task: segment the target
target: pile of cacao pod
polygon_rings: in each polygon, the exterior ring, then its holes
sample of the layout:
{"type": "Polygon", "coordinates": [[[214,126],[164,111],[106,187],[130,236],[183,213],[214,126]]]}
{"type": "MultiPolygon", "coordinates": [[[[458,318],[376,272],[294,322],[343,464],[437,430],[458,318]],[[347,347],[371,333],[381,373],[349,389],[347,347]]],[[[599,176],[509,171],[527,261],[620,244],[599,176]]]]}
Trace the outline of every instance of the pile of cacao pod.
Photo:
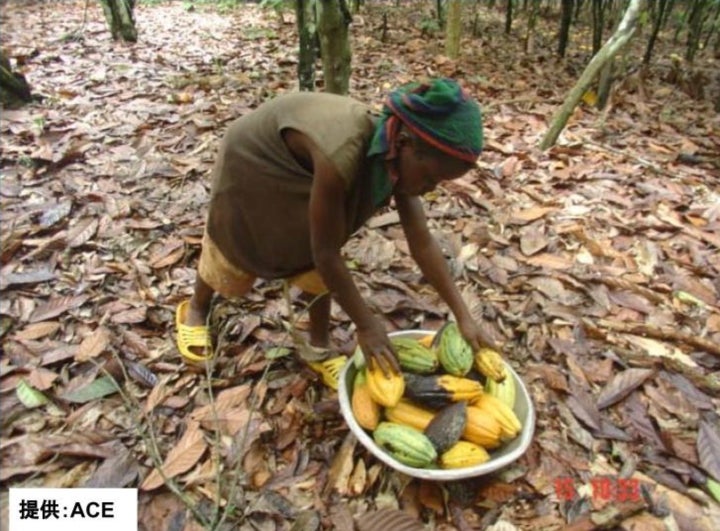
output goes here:
{"type": "Polygon", "coordinates": [[[489,451],[495,450],[518,435],[523,427],[514,411],[516,389],[513,377],[509,376],[501,356],[493,350],[484,348],[475,353],[461,335],[456,323],[449,322],[433,335],[417,339],[398,337],[391,339],[403,373],[386,377],[378,367],[363,367],[357,371],[352,388],[351,406],[354,417],[361,427],[371,433],[375,443],[399,462],[411,467],[435,469],[455,469],[475,466],[490,460],[489,451]]]}

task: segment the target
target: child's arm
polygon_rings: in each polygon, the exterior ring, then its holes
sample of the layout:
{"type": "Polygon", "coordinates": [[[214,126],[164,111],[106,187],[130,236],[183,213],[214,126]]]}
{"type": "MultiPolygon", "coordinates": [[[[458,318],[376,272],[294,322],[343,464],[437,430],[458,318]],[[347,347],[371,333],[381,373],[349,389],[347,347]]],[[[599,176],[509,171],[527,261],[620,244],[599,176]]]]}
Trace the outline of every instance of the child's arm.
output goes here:
{"type": "Polygon", "coordinates": [[[331,294],[356,325],[358,336],[358,343],[368,362],[375,364],[386,373],[400,371],[396,357],[383,325],[366,305],[355,284],[341,254],[341,248],[346,240],[346,214],[345,210],[346,194],[344,184],[335,167],[308,137],[302,135],[300,142],[306,148],[313,167],[313,183],[311,191],[309,210],[310,222],[310,234],[314,265],[322,277],[331,294]]]}
{"type": "Polygon", "coordinates": [[[396,194],[395,199],[403,229],[406,235],[412,257],[417,263],[425,277],[451,309],[465,338],[472,346],[476,350],[483,346],[497,347],[491,337],[483,331],[473,318],[461,296],[451,276],[445,259],[439,246],[428,229],[421,200],[416,196],[412,196],[396,194]]]}

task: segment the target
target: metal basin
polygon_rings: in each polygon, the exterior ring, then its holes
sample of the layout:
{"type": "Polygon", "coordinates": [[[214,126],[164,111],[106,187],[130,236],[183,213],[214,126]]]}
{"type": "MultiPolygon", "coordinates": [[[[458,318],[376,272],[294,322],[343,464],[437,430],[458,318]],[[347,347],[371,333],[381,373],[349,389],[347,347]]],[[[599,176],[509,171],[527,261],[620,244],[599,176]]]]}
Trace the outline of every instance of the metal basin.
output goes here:
{"type": "MultiPolygon", "coordinates": [[[[443,470],[413,468],[399,462],[374,443],[371,435],[358,425],[351,410],[351,397],[350,393],[357,370],[357,363],[362,363],[363,356],[357,353],[348,362],[341,372],[338,392],[341,411],[346,422],[357,439],[379,460],[396,470],[413,477],[438,481],[452,481],[484,475],[501,469],[519,458],[527,449],[531,442],[535,425],[535,413],[533,404],[526,387],[512,367],[506,364],[509,377],[514,377],[517,389],[514,410],[524,427],[515,439],[504,444],[499,448],[489,452],[492,459],[482,464],[467,468],[443,470]]],[[[436,332],[421,330],[391,332],[390,337],[421,338],[436,332]]]]}

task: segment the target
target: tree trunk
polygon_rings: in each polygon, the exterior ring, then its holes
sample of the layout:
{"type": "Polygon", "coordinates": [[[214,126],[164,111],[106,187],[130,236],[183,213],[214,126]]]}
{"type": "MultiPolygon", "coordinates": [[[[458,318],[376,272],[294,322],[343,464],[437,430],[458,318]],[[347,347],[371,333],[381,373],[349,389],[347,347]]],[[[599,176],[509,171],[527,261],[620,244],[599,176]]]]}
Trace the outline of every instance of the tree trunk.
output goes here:
{"type": "Polygon", "coordinates": [[[506,10],[505,25],[505,32],[508,36],[511,32],[513,16],[513,0],[507,0],[506,10]]]}
{"type": "Polygon", "coordinates": [[[575,22],[578,22],[580,17],[581,9],[582,11],[583,0],[576,0],[575,4],[574,17],[575,22]]]}
{"type": "Polygon", "coordinates": [[[709,0],[694,0],[689,17],[688,24],[688,30],[687,45],[685,57],[688,63],[692,64],[693,62],[699,46],[704,17],[704,13],[709,4],[709,0]]]}
{"type": "Polygon", "coordinates": [[[532,0],[527,26],[524,42],[524,50],[526,54],[532,53],[534,49],[534,43],[536,23],[540,7],[541,0],[532,0]]]}
{"type": "Polygon", "coordinates": [[[558,53],[560,57],[564,57],[565,55],[569,38],[569,32],[572,20],[574,0],[562,0],[562,13],[561,26],[559,36],[559,42],[558,53]]]}
{"type": "Polygon", "coordinates": [[[444,19],[443,4],[442,0],[436,0],[437,19],[438,25],[441,28],[445,27],[444,26],[444,19]]]}
{"type": "Polygon", "coordinates": [[[716,7],[715,13],[712,17],[713,20],[708,31],[703,45],[703,49],[708,49],[710,46],[710,42],[714,33],[720,26],[720,2],[717,2],[716,7]]]}
{"type": "Polygon", "coordinates": [[[622,2],[618,2],[615,0],[610,0],[605,7],[605,18],[606,24],[608,28],[612,28],[616,26],[616,22],[620,16],[622,2]]]}
{"type": "Polygon", "coordinates": [[[567,96],[562,106],[556,113],[547,132],[540,143],[540,148],[545,150],[554,145],[558,137],[564,128],[571,114],[579,101],[603,67],[616,56],[619,51],[629,42],[636,29],[639,17],[646,4],[646,0],[631,0],[623,18],[616,31],[589,63],[578,81],[567,96]]]}
{"type": "Polygon", "coordinates": [[[655,43],[661,27],[662,22],[664,19],[666,8],[667,8],[668,0],[659,0],[658,4],[658,8],[654,22],[653,28],[646,50],[643,60],[643,64],[649,65],[652,55],[655,43]]]}
{"type": "Polygon", "coordinates": [[[30,88],[25,78],[22,74],[12,72],[12,67],[9,60],[0,49],[0,102],[3,106],[14,107],[20,106],[25,103],[32,101],[32,97],[30,88]]]}
{"type": "Polygon", "coordinates": [[[462,28],[462,0],[448,0],[447,7],[446,33],[445,48],[446,55],[451,59],[455,59],[459,56],[462,28]]]}
{"type": "Polygon", "coordinates": [[[602,45],[603,32],[604,28],[604,18],[605,4],[603,0],[592,0],[593,41],[593,57],[599,51],[602,45]]]}
{"type": "Polygon", "coordinates": [[[346,0],[324,0],[316,3],[318,20],[317,30],[319,35],[325,86],[325,91],[338,94],[347,94],[349,89],[349,83],[351,72],[351,52],[349,36],[349,25],[351,21],[351,15],[347,7],[346,0]]]}
{"type": "Polygon", "coordinates": [[[298,75],[299,87],[301,91],[313,91],[315,86],[315,61],[317,56],[316,49],[316,35],[314,30],[315,24],[314,2],[311,0],[296,0],[295,4],[296,12],[296,19],[299,38],[298,75]]]}
{"type": "Polygon", "coordinates": [[[665,15],[662,20],[661,24],[661,28],[664,28],[670,16],[675,5],[675,0],[669,0],[668,7],[667,7],[665,15]]]}
{"type": "Polygon", "coordinates": [[[112,37],[115,41],[121,38],[127,42],[137,42],[137,32],[133,15],[135,0],[100,0],[106,19],[111,31],[112,37]]]}
{"type": "Polygon", "coordinates": [[[687,9],[681,11],[680,19],[675,24],[675,28],[673,40],[673,45],[677,45],[681,33],[685,28],[688,22],[688,18],[689,18],[687,9]]]}
{"type": "Polygon", "coordinates": [[[476,0],[473,4],[473,13],[472,36],[477,38],[480,34],[480,28],[479,30],[480,22],[480,15],[479,10],[480,4],[480,0],[476,0]]]}
{"type": "Polygon", "coordinates": [[[600,110],[604,109],[608,102],[614,77],[615,63],[615,59],[613,58],[607,62],[607,63],[601,70],[598,84],[596,108],[600,110]]]}

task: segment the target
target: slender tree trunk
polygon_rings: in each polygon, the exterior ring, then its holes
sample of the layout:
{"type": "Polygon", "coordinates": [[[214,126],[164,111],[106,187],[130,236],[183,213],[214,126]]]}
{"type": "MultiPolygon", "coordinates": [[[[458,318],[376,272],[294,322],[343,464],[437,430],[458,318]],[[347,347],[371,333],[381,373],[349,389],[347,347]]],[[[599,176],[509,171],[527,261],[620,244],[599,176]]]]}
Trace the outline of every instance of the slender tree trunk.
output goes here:
{"type": "Polygon", "coordinates": [[[125,41],[130,42],[137,42],[137,32],[133,15],[135,0],[100,0],[106,19],[111,31],[112,39],[117,40],[120,38],[125,41]]]}
{"type": "Polygon", "coordinates": [[[476,0],[473,5],[473,13],[472,36],[476,38],[479,34],[479,28],[480,16],[479,12],[480,0],[476,0]]]}
{"type": "Polygon", "coordinates": [[[30,88],[24,76],[19,73],[13,72],[11,64],[9,60],[0,49],[0,103],[11,107],[15,107],[32,101],[32,96],[30,88]]]}
{"type": "Polygon", "coordinates": [[[437,16],[438,26],[443,29],[445,22],[445,18],[443,8],[443,4],[442,0],[436,0],[436,4],[437,16]]]}
{"type": "Polygon", "coordinates": [[[447,5],[446,35],[445,46],[446,55],[455,60],[459,55],[462,30],[462,0],[448,0],[447,5]]]}
{"type": "Polygon", "coordinates": [[[601,70],[598,84],[596,108],[601,110],[604,109],[608,102],[614,77],[615,67],[615,60],[614,58],[607,62],[607,63],[601,70]]]}
{"type": "Polygon", "coordinates": [[[668,4],[668,0],[659,0],[658,7],[653,27],[643,60],[643,64],[649,65],[652,55],[655,43],[661,27],[662,22],[664,18],[666,9],[668,4]]]}
{"type": "Polygon", "coordinates": [[[583,4],[583,0],[576,0],[575,4],[574,17],[575,22],[578,22],[582,8],[583,4]]]}
{"type": "Polygon", "coordinates": [[[709,4],[709,0],[694,0],[690,13],[688,23],[688,32],[686,52],[685,57],[688,62],[692,64],[693,62],[699,46],[705,10],[709,4]]]}
{"type": "Polygon", "coordinates": [[[560,57],[564,57],[565,55],[569,38],[569,32],[572,20],[574,0],[562,0],[562,13],[561,26],[559,36],[559,40],[558,53],[560,57]]]}
{"type": "Polygon", "coordinates": [[[505,27],[505,32],[508,36],[511,32],[513,16],[513,0],[507,0],[506,8],[505,27]]]}
{"type": "Polygon", "coordinates": [[[314,2],[311,0],[296,0],[295,5],[297,27],[299,38],[298,76],[299,82],[299,87],[301,91],[313,91],[315,86],[315,61],[317,56],[316,49],[316,35],[314,30],[315,24],[314,2]]]}
{"type": "Polygon", "coordinates": [[[593,39],[593,55],[597,54],[602,45],[603,32],[604,28],[604,18],[605,4],[603,0],[592,0],[593,39]]]}
{"type": "Polygon", "coordinates": [[[720,2],[717,2],[715,12],[713,16],[712,15],[713,22],[711,23],[703,44],[703,49],[706,49],[710,47],[710,42],[713,35],[720,25],[720,2]]]}
{"type": "Polygon", "coordinates": [[[526,54],[530,54],[534,49],[535,28],[540,7],[541,0],[532,0],[527,26],[524,43],[524,50],[526,54]]]}
{"type": "Polygon", "coordinates": [[[338,94],[347,94],[349,89],[349,83],[351,72],[351,50],[349,36],[349,25],[352,19],[345,0],[324,0],[316,3],[318,12],[318,22],[317,29],[319,35],[325,86],[325,91],[338,94]]]}
{"type": "Polygon", "coordinates": [[[669,18],[675,5],[675,0],[669,0],[665,15],[662,20],[661,24],[661,28],[664,28],[667,24],[669,18]]]}
{"type": "Polygon", "coordinates": [[[554,145],[558,137],[564,128],[569,118],[582,96],[605,65],[614,58],[621,49],[629,42],[637,27],[639,17],[646,4],[646,0],[631,0],[623,18],[616,31],[589,63],[578,81],[565,99],[564,103],[554,116],[548,131],[543,138],[539,147],[544,150],[554,145]]]}
{"type": "Polygon", "coordinates": [[[620,14],[621,7],[616,0],[609,0],[605,7],[605,18],[607,28],[613,28],[616,26],[616,22],[620,14]]]}

